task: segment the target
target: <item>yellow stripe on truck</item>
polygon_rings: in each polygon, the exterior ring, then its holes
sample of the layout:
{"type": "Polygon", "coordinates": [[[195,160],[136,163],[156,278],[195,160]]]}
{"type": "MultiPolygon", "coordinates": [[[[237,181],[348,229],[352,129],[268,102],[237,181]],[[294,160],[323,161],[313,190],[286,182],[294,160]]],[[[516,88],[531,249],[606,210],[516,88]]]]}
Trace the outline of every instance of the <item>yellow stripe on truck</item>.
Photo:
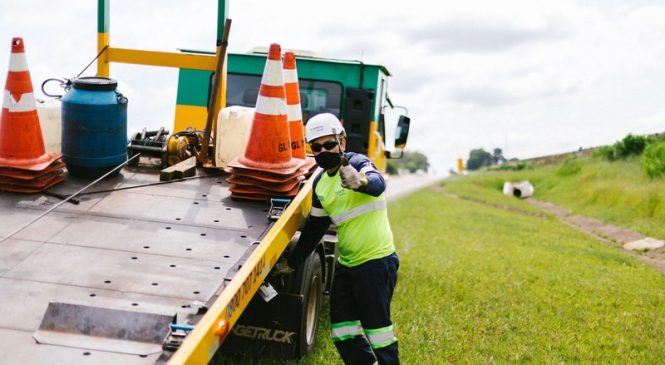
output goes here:
{"type": "MultiPolygon", "coordinates": [[[[102,53],[97,60],[97,76],[102,77],[109,77],[110,73],[110,64],[108,58],[108,52],[102,53]]],[[[110,37],[108,32],[99,32],[97,35],[97,53],[101,52],[103,48],[109,45],[110,37]]]]}
{"type": "Polygon", "coordinates": [[[375,120],[370,122],[369,131],[368,151],[367,155],[381,173],[386,171],[386,167],[385,146],[381,136],[378,130],[378,124],[375,120]]]}
{"type": "Polygon", "coordinates": [[[173,133],[184,131],[189,127],[192,127],[198,130],[204,129],[205,127],[207,116],[207,108],[202,106],[184,105],[178,104],[176,106],[174,128],[173,133]]]}

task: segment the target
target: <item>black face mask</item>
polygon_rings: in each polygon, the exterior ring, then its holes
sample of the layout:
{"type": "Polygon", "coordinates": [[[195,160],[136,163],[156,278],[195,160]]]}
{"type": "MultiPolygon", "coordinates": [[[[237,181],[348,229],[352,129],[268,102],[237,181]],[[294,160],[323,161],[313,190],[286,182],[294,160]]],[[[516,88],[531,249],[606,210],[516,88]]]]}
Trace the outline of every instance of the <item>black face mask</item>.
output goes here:
{"type": "Polygon", "coordinates": [[[329,152],[322,152],[315,156],[316,163],[322,168],[327,170],[336,167],[341,164],[341,157],[339,153],[329,152]]]}

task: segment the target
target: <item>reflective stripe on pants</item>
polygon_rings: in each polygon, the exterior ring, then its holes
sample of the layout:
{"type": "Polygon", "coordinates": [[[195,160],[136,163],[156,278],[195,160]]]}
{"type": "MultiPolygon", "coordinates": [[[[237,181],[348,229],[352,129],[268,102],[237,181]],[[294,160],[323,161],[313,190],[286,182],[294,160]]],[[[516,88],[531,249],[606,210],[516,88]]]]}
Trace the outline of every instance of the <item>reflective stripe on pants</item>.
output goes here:
{"type": "Polygon", "coordinates": [[[356,337],[363,334],[363,330],[361,324],[359,320],[351,321],[335,323],[331,323],[331,336],[334,341],[342,341],[356,337]]]}
{"type": "MultiPolygon", "coordinates": [[[[347,364],[371,365],[376,361],[381,365],[388,365],[399,364],[398,343],[393,331],[393,325],[390,318],[390,304],[397,279],[397,273],[400,261],[394,253],[383,258],[369,261],[358,266],[349,268],[337,263],[330,300],[330,308],[331,322],[338,328],[343,328],[351,334],[358,329],[354,327],[358,318],[363,335],[346,336],[343,340],[336,340],[334,343],[343,360],[347,364]]],[[[340,332],[338,337],[343,337],[347,332],[340,332]]]]}
{"type": "Polygon", "coordinates": [[[364,331],[368,340],[370,344],[373,349],[377,349],[385,347],[391,345],[397,341],[393,331],[393,325],[385,327],[376,329],[365,329],[364,331]]]}

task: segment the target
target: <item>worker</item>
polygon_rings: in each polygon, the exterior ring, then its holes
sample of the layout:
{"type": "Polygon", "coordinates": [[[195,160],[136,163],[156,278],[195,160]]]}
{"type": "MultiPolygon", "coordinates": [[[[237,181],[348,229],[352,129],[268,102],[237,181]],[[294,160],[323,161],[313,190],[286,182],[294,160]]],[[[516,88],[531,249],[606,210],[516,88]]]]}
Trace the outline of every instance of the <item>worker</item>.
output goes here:
{"type": "Polygon", "coordinates": [[[306,137],[317,163],[323,170],[314,178],[313,187],[312,208],[298,241],[288,258],[285,267],[296,268],[311,254],[333,221],[337,228],[339,256],[335,271],[330,298],[331,335],[335,345],[345,364],[399,364],[398,345],[390,315],[390,304],[396,283],[399,264],[388,219],[384,179],[369,159],[364,155],[350,152],[344,153],[346,145],[346,135],[341,123],[334,114],[324,113],[311,117],[306,126],[306,137]]]}

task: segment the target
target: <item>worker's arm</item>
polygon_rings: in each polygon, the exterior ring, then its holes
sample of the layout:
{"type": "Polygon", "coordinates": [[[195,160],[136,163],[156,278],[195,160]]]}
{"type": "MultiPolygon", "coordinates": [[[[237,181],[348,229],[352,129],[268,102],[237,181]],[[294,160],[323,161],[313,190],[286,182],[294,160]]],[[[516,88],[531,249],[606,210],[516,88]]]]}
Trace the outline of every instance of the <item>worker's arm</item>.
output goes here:
{"type": "Polygon", "coordinates": [[[349,163],[356,170],[367,177],[367,184],[357,189],[357,191],[377,197],[385,191],[385,182],[382,175],[378,171],[375,165],[365,156],[361,154],[353,153],[354,154],[349,153],[349,163]]]}
{"type": "Polygon", "coordinates": [[[308,256],[313,252],[320,241],[327,231],[331,221],[329,217],[321,217],[310,214],[307,219],[305,226],[294,249],[290,254],[287,260],[288,264],[291,268],[296,268],[305,261],[308,256]]]}
{"type": "MultiPolygon", "coordinates": [[[[321,239],[327,231],[331,223],[331,219],[325,211],[315,193],[312,196],[312,208],[306,222],[298,241],[295,247],[287,259],[288,265],[292,268],[296,268],[305,261],[314,250],[321,239]]],[[[313,191],[315,192],[316,186],[321,175],[317,175],[313,184],[313,191]]]]}

